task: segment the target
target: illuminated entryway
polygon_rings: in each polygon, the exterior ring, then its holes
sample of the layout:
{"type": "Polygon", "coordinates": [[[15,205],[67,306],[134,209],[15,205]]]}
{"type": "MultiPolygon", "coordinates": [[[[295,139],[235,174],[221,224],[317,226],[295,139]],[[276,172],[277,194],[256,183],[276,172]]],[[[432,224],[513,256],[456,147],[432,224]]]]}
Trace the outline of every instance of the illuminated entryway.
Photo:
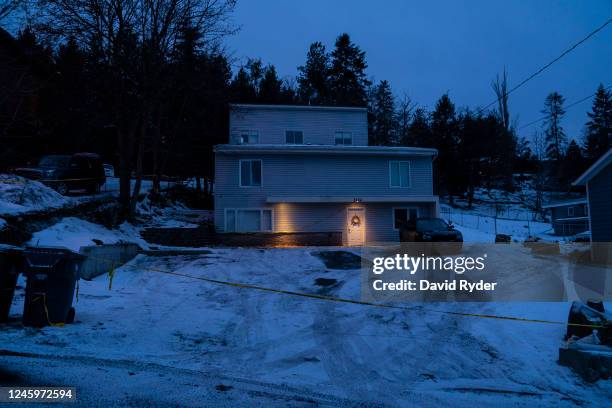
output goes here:
{"type": "Polygon", "coordinates": [[[350,246],[355,246],[364,245],[365,241],[365,208],[358,208],[352,207],[347,209],[347,244],[350,246]]]}

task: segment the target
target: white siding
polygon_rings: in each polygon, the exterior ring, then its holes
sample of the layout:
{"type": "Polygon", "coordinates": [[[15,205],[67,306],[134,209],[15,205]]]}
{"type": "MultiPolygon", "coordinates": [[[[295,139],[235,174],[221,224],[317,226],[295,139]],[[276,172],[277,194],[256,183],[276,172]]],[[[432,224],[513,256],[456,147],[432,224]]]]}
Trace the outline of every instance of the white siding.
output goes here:
{"type": "Polygon", "coordinates": [[[427,203],[404,203],[393,202],[393,197],[420,196],[432,196],[431,157],[417,156],[407,156],[400,160],[409,160],[411,164],[411,188],[391,188],[389,184],[389,161],[398,159],[378,156],[344,156],[303,154],[299,155],[241,154],[217,154],[215,162],[215,222],[217,230],[224,231],[224,208],[274,208],[274,231],[279,232],[321,232],[342,231],[345,235],[346,223],[346,209],[351,206],[365,207],[366,211],[366,242],[397,241],[399,233],[393,229],[392,207],[418,206],[421,216],[435,215],[435,205],[427,203]],[[299,196],[303,197],[332,196],[364,197],[381,196],[389,198],[389,203],[329,204],[320,203],[310,204],[272,204],[265,202],[268,196],[282,197],[299,196]],[[239,159],[262,159],[262,186],[258,188],[239,188],[239,159]]]}
{"type": "Polygon", "coordinates": [[[230,135],[228,143],[235,144],[237,136],[243,131],[258,131],[260,144],[285,144],[285,131],[303,131],[303,144],[335,145],[335,131],[343,131],[353,133],[353,146],[368,146],[367,111],[361,108],[299,107],[282,107],[249,105],[231,105],[230,110],[230,135]]]}

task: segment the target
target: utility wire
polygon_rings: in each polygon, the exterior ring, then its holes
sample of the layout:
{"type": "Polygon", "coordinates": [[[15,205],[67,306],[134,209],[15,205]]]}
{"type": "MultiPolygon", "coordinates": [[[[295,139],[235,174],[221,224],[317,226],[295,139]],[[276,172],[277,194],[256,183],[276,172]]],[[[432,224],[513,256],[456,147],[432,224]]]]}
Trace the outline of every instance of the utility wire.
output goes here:
{"type": "Polygon", "coordinates": [[[582,39],[571,46],[571,47],[567,49],[557,57],[539,69],[528,77],[512,88],[507,92],[484,107],[479,110],[480,113],[485,110],[491,106],[499,102],[502,98],[506,97],[510,94],[518,89],[544,71],[558,61],[582,44],[588,40],[612,22],[612,18],[610,18],[602,25],[597,28],[582,39]]]}
{"type": "MultiPolygon", "coordinates": [[[[592,94],[576,101],[572,103],[564,108],[566,111],[574,106],[575,106],[593,97],[598,93],[596,92],[592,94]]],[[[540,118],[526,124],[518,128],[517,130],[520,130],[533,125],[547,118],[547,116],[545,116],[540,118]]],[[[612,89],[612,85],[609,86],[603,89],[606,90],[612,89]]]]}

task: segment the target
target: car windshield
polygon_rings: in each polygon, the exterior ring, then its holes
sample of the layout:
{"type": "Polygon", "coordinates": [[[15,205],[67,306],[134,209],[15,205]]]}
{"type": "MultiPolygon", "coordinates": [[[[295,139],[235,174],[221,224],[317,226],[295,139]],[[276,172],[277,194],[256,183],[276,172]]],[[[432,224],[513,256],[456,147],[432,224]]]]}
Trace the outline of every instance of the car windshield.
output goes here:
{"type": "Polygon", "coordinates": [[[45,156],[40,160],[39,165],[41,167],[54,167],[59,168],[64,167],[68,167],[70,161],[70,157],[66,156],[45,156]]]}
{"type": "Polygon", "coordinates": [[[441,219],[424,219],[422,220],[417,220],[417,231],[427,231],[448,230],[448,224],[441,219]]]}

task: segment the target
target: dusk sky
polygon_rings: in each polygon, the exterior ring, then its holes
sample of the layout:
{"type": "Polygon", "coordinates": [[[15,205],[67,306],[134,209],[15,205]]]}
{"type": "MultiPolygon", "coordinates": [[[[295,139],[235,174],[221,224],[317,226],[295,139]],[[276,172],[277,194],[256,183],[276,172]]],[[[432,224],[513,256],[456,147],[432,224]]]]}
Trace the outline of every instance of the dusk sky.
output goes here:
{"type": "MultiPolygon", "coordinates": [[[[386,79],[390,81],[396,95],[406,93],[421,106],[432,109],[439,96],[447,91],[457,106],[483,107],[495,99],[490,83],[506,67],[511,88],[612,17],[612,0],[566,1],[413,1],[388,0],[377,2],[360,0],[344,1],[314,0],[304,1],[239,1],[234,19],[241,27],[240,32],[226,41],[238,67],[249,57],[260,57],[264,63],[273,63],[281,77],[294,77],[297,73],[297,66],[303,64],[309,44],[320,40],[331,50],[337,35],[346,31],[366,53],[369,76],[376,81],[386,79]]],[[[612,85],[612,23],[603,30],[510,96],[510,110],[519,127],[539,118],[546,94],[556,90],[564,96],[568,105],[595,92],[598,84],[612,85]]],[[[591,99],[568,110],[564,122],[568,137],[582,140],[582,131],[591,103],[591,99]]],[[[541,124],[519,130],[519,135],[530,136],[541,124]]]]}

